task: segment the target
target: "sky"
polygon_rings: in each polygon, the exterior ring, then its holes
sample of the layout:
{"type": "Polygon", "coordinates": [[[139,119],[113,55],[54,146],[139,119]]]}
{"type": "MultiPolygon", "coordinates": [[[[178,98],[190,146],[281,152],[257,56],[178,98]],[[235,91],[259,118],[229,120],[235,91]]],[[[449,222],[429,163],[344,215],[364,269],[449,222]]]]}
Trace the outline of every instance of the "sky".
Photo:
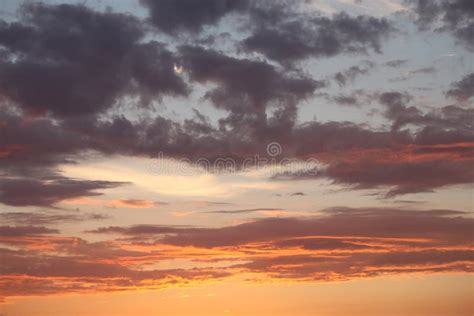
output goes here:
{"type": "Polygon", "coordinates": [[[324,0],[67,0],[29,1],[3,0],[0,12],[0,315],[257,315],[328,316],[351,315],[469,316],[474,314],[474,242],[473,193],[474,171],[474,2],[469,0],[324,0]]]}

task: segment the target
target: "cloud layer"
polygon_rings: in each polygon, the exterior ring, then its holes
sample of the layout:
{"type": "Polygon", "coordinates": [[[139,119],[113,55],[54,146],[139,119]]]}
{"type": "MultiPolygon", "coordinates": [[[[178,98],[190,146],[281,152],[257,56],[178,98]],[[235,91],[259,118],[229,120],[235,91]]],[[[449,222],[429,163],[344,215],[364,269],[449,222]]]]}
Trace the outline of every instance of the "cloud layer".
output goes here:
{"type": "Polygon", "coordinates": [[[88,242],[79,238],[54,236],[55,230],[34,226],[0,227],[0,236],[2,264],[1,272],[0,293],[4,296],[29,295],[48,295],[57,293],[110,291],[182,285],[211,279],[215,280],[236,275],[247,275],[250,280],[285,279],[295,281],[336,281],[393,274],[455,272],[472,272],[473,249],[472,238],[473,219],[462,212],[450,210],[431,210],[419,211],[391,208],[334,208],[324,210],[314,216],[298,218],[266,218],[237,225],[218,228],[200,228],[196,227],[141,225],[126,227],[107,227],[95,229],[92,233],[103,235],[116,235],[117,238],[99,242],[88,242]],[[150,265],[177,259],[192,262],[200,267],[195,268],[149,269],[150,265]],[[232,262],[222,267],[223,262],[232,262]]]}

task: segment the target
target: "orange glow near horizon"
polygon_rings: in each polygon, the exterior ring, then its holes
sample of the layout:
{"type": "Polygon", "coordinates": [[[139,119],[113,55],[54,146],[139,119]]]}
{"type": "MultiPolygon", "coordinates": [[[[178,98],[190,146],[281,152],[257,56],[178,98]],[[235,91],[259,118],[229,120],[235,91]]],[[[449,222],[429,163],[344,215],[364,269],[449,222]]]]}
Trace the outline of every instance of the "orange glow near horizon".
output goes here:
{"type": "Polygon", "coordinates": [[[82,316],[94,314],[98,316],[115,315],[180,315],[184,316],[199,315],[247,315],[264,316],[268,315],[291,316],[344,316],[349,315],[372,316],[384,315],[389,316],[441,315],[446,316],[468,316],[473,312],[472,293],[473,277],[460,274],[421,276],[415,278],[397,277],[390,277],[324,284],[312,283],[249,283],[240,279],[187,286],[164,289],[156,291],[141,290],[111,293],[102,293],[83,295],[66,295],[43,297],[19,298],[0,306],[0,310],[7,315],[27,315],[34,311],[35,316],[43,316],[68,312],[73,315],[82,316]],[[457,289],[456,293],[452,292],[453,287],[457,289]],[[267,301],[270,296],[272,301],[267,301]]]}

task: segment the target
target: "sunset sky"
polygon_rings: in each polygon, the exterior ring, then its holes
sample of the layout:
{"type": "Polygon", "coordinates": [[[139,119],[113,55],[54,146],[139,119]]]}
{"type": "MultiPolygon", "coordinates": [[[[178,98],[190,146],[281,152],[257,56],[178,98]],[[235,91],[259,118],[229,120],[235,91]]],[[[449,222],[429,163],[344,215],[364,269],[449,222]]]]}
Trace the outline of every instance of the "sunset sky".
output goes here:
{"type": "Polygon", "coordinates": [[[473,198],[474,162],[474,0],[55,0],[41,1],[0,0],[0,316],[47,315],[129,315],[434,316],[474,316],[474,235],[473,198]]]}

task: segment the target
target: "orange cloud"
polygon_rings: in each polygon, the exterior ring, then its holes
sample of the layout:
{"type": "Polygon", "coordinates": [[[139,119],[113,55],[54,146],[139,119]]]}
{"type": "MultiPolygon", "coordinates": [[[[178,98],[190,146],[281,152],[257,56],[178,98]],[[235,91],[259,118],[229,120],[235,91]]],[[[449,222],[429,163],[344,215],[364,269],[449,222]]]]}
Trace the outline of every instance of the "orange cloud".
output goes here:
{"type": "Polygon", "coordinates": [[[358,148],[340,151],[327,152],[311,155],[325,163],[335,162],[333,161],[353,163],[357,161],[368,160],[379,163],[404,162],[429,161],[432,160],[472,160],[474,155],[474,142],[465,142],[463,143],[444,144],[424,145],[415,145],[411,144],[392,148],[376,148],[370,149],[362,148],[358,148]]]}
{"type": "Polygon", "coordinates": [[[276,280],[297,281],[322,281],[326,282],[412,273],[444,273],[449,272],[474,273],[474,246],[471,239],[473,220],[463,212],[448,210],[433,210],[417,211],[383,208],[334,208],[321,211],[318,216],[295,218],[263,218],[237,225],[214,228],[201,228],[185,226],[170,226],[140,225],[128,227],[112,227],[97,229],[98,234],[119,234],[120,238],[94,242],[75,237],[48,236],[56,231],[34,226],[14,227],[4,227],[0,232],[0,294],[5,297],[18,296],[100,292],[158,288],[219,280],[223,278],[246,275],[256,282],[276,280]]]}
{"type": "Polygon", "coordinates": [[[149,200],[133,199],[120,199],[118,200],[113,200],[107,203],[106,206],[110,208],[150,208],[156,206],[158,203],[154,201],[149,200]]]}

